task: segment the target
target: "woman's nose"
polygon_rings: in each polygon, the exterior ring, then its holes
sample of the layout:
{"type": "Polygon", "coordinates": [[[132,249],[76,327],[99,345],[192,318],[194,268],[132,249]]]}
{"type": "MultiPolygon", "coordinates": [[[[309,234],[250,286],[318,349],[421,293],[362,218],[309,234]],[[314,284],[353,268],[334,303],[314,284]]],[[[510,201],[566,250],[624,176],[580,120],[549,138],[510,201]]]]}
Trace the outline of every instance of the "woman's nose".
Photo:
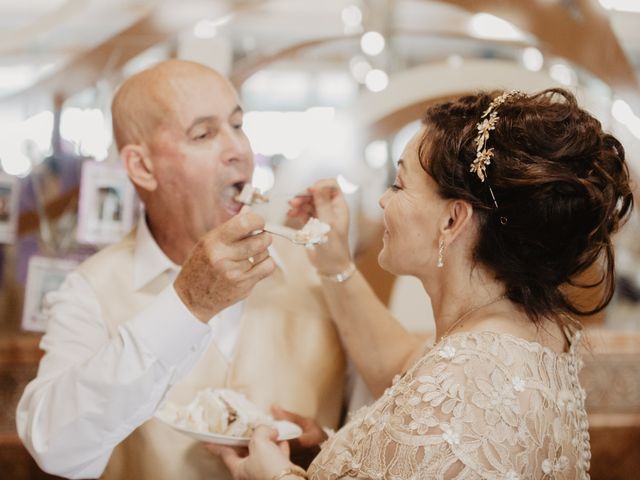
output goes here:
{"type": "Polygon", "coordinates": [[[389,192],[388,188],[382,195],[379,199],[378,202],[379,206],[384,210],[388,193],[390,193],[389,192]]]}

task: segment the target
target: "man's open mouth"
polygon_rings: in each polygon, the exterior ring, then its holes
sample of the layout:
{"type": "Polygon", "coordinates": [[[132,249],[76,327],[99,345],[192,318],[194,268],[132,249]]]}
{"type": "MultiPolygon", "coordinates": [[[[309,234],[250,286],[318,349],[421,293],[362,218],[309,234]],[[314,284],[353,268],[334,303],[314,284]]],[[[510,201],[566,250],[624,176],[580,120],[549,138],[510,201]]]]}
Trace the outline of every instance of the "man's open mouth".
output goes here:
{"type": "Polygon", "coordinates": [[[239,212],[243,205],[243,204],[237,201],[236,198],[242,190],[247,181],[239,181],[227,186],[223,191],[223,199],[225,206],[231,214],[235,214],[239,212]]]}

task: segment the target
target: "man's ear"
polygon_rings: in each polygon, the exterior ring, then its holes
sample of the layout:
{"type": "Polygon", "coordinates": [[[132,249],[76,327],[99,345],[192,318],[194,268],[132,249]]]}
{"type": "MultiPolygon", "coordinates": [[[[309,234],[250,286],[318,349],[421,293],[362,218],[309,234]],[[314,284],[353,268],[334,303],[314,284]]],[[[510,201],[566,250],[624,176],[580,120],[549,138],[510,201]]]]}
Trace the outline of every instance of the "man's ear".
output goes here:
{"type": "Polygon", "coordinates": [[[134,184],[143,189],[149,191],[154,191],[157,187],[157,181],[154,175],[153,164],[145,146],[136,144],[128,144],[123,147],[120,152],[120,156],[127,171],[129,177],[134,184]]]}
{"type": "Polygon", "coordinates": [[[450,244],[464,231],[471,226],[471,220],[473,216],[473,208],[471,204],[465,201],[457,199],[450,201],[447,211],[448,215],[446,219],[446,224],[442,226],[441,233],[448,238],[445,244],[450,244]]]}

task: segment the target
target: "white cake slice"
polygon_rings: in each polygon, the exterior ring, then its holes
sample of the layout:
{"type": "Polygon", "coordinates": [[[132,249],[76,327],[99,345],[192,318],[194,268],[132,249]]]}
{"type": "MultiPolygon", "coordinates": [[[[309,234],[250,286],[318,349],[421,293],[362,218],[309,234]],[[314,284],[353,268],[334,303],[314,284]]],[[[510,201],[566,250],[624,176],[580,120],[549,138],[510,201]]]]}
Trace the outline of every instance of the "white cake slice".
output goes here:
{"type": "Polygon", "coordinates": [[[239,437],[248,437],[258,425],[263,424],[273,426],[273,418],[262,411],[242,394],[232,390],[207,388],[199,392],[191,403],[185,406],[179,406],[170,402],[165,402],[159,413],[160,418],[176,426],[197,432],[221,434],[239,437]]]}

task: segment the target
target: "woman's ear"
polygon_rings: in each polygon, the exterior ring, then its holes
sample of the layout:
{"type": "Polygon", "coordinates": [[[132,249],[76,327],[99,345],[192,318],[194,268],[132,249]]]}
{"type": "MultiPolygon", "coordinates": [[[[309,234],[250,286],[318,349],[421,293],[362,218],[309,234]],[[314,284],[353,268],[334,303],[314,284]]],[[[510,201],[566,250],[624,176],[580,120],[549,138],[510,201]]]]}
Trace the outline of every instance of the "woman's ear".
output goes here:
{"type": "Polygon", "coordinates": [[[442,234],[447,237],[447,244],[451,244],[463,231],[470,227],[473,214],[473,208],[471,204],[465,201],[457,199],[450,201],[447,211],[448,215],[445,220],[446,223],[442,226],[441,231],[442,234]]]}
{"type": "Polygon", "coordinates": [[[157,187],[157,181],[154,175],[153,164],[145,146],[136,144],[128,144],[123,147],[120,152],[120,156],[130,179],[137,186],[148,191],[154,191],[157,187]]]}

